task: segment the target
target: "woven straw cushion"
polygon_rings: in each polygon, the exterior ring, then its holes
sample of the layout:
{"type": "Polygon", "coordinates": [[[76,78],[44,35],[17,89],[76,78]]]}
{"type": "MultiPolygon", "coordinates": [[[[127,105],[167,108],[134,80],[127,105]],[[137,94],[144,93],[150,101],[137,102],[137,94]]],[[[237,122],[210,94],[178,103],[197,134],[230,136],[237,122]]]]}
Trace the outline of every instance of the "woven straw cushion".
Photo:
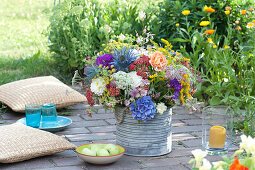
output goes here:
{"type": "Polygon", "coordinates": [[[15,123],[10,125],[0,126],[0,163],[9,163],[22,161],[41,156],[54,154],[55,153],[61,152],[68,149],[74,149],[76,146],[61,137],[51,133],[33,128],[24,125],[20,123],[15,123]]]}
{"type": "Polygon", "coordinates": [[[13,111],[20,112],[25,112],[25,104],[38,104],[42,105],[46,103],[54,103],[56,106],[56,108],[62,108],[68,106],[86,101],[86,97],[73,89],[69,87],[54,77],[52,76],[46,76],[44,77],[39,77],[26,79],[13,82],[0,86],[0,101],[10,107],[13,111]]]}

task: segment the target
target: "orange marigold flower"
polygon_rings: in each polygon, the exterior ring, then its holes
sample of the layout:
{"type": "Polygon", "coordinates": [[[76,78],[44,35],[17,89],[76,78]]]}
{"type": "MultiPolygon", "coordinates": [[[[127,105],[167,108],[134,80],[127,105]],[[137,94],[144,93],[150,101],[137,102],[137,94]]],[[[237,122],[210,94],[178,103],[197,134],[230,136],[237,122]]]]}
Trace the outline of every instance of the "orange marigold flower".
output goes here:
{"type": "Polygon", "coordinates": [[[241,164],[240,163],[237,157],[236,156],[234,162],[230,165],[229,170],[249,170],[249,168],[241,164]]]}
{"type": "Polygon", "coordinates": [[[208,30],[207,30],[203,33],[207,34],[211,34],[210,35],[214,33],[216,31],[214,29],[210,29],[208,30]]]}
{"type": "Polygon", "coordinates": [[[255,19],[251,21],[253,22],[254,23],[255,23],[255,19]]]}
{"type": "Polygon", "coordinates": [[[164,68],[168,63],[168,62],[165,55],[161,52],[159,51],[154,52],[152,55],[149,56],[150,60],[149,61],[150,63],[156,71],[161,71],[163,67],[164,68]]]}
{"type": "Polygon", "coordinates": [[[242,15],[246,15],[246,10],[242,10],[241,13],[242,15]]]}
{"type": "Polygon", "coordinates": [[[215,11],[213,8],[209,7],[204,7],[204,10],[208,12],[214,13],[215,11]]]}

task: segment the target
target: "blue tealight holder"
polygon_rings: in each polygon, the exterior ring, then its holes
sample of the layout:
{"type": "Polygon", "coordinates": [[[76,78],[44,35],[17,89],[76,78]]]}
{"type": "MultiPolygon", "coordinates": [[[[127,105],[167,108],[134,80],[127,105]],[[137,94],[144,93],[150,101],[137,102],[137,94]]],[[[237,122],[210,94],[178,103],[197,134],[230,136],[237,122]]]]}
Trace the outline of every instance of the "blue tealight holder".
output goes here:
{"type": "Polygon", "coordinates": [[[55,104],[51,103],[46,103],[48,104],[44,104],[42,107],[42,117],[41,124],[42,122],[42,127],[57,126],[56,124],[57,122],[57,113],[55,104]]]}

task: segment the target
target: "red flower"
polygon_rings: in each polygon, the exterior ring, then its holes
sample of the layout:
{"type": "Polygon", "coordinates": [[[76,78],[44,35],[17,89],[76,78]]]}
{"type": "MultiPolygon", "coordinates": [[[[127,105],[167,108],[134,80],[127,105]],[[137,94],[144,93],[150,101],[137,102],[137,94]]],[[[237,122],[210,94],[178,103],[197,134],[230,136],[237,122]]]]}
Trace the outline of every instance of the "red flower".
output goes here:
{"type": "Polygon", "coordinates": [[[115,96],[119,95],[120,91],[121,90],[117,88],[110,85],[107,85],[107,87],[111,96],[115,96]]]}
{"type": "Polygon", "coordinates": [[[240,163],[237,157],[236,156],[234,162],[230,165],[229,170],[249,170],[249,168],[241,164],[240,163]]]}
{"type": "Polygon", "coordinates": [[[90,89],[88,89],[86,95],[87,100],[89,105],[92,106],[96,103],[95,102],[92,97],[93,95],[93,91],[92,93],[90,89]]]}

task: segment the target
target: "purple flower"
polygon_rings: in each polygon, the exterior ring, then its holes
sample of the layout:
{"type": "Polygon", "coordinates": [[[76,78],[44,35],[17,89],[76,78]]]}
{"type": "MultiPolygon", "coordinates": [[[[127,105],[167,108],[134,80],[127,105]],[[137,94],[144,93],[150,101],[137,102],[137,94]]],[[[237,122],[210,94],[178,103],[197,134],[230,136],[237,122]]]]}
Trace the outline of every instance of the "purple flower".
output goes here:
{"type": "Polygon", "coordinates": [[[179,91],[175,91],[173,94],[173,99],[178,99],[179,97],[179,91]]]}
{"type": "Polygon", "coordinates": [[[130,93],[131,96],[135,98],[140,97],[139,91],[138,91],[135,87],[130,93]]]}
{"type": "Polygon", "coordinates": [[[174,87],[175,88],[175,92],[173,94],[173,99],[178,99],[179,97],[179,93],[182,88],[181,84],[176,78],[172,80],[171,79],[169,85],[171,86],[169,87],[174,87]]]}
{"type": "Polygon", "coordinates": [[[132,117],[136,120],[143,120],[145,122],[150,119],[154,118],[154,117],[156,113],[155,104],[154,104],[149,96],[145,96],[135,101],[135,105],[133,102],[130,106],[130,110],[132,113],[132,117]]]}
{"type": "Polygon", "coordinates": [[[96,61],[96,65],[99,65],[97,66],[101,65],[105,67],[107,67],[107,65],[110,69],[111,65],[110,63],[113,61],[113,55],[108,54],[104,54],[104,55],[97,57],[96,61]]]}
{"type": "Polygon", "coordinates": [[[159,98],[160,96],[160,92],[156,94],[155,98],[159,98]]]}
{"type": "Polygon", "coordinates": [[[130,100],[125,100],[124,102],[125,106],[129,106],[130,104],[130,100]]]}
{"type": "Polygon", "coordinates": [[[146,96],[148,92],[147,90],[143,89],[140,91],[141,95],[142,96],[146,96]]]}

